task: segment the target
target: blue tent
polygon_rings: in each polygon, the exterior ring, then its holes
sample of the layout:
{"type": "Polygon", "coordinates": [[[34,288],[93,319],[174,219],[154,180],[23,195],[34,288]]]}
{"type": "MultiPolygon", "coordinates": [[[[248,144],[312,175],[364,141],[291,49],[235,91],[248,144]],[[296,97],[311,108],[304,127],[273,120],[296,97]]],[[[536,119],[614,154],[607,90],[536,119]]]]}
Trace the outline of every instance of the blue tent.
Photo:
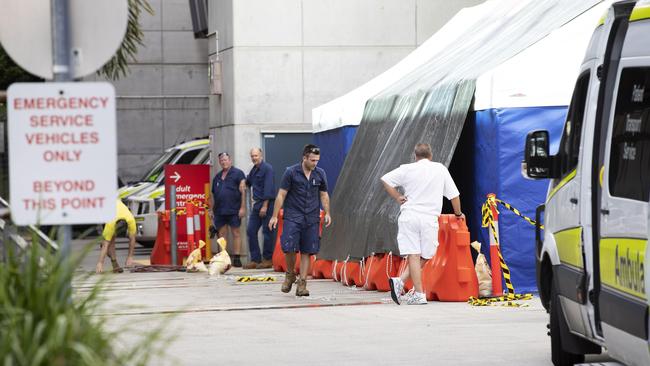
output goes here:
{"type": "Polygon", "coordinates": [[[329,187],[328,188],[330,196],[332,194],[345,159],[352,145],[357,128],[357,126],[344,126],[314,134],[314,143],[322,148],[323,152],[319,162],[319,166],[324,169],[327,173],[329,187]]]}
{"type": "MultiPolygon", "coordinates": [[[[549,181],[524,180],[520,172],[525,138],[528,132],[538,129],[548,130],[552,139],[551,150],[557,149],[578,69],[592,31],[608,5],[594,1],[581,11],[577,11],[570,19],[527,48],[477,78],[474,105],[467,113],[463,134],[459,139],[450,167],[459,187],[472,238],[483,243],[482,251],[489,255],[487,228],[481,228],[481,207],[488,193],[495,193],[497,197],[517,208],[525,215],[533,218],[537,206],[544,202],[549,181]]],[[[327,172],[331,190],[335,189],[346,156],[352,147],[361,116],[370,120],[367,101],[392,85],[415,74],[425,63],[413,59],[419,57],[431,57],[436,52],[422,48],[435,48],[437,44],[449,45],[453,43],[459,27],[466,27],[474,23],[470,18],[483,11],[484,4],[461,12],[440,31],[402,62],[362,87],[313,111],[314,139],[323,151],[320,164],[327,172]]],[[[511,270],[513,283],[518,293],[535,291],[534,227],[500,207],[499,228],[502,253],[511,270]]]]}

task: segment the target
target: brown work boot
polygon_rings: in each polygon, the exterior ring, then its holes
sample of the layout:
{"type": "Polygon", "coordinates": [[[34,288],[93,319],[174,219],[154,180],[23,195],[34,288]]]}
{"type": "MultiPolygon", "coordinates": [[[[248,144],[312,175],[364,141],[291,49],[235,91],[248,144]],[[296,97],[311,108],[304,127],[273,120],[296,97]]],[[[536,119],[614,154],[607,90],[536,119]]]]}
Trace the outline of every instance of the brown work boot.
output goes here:
{"type": "Polygon", "coordinates": [[[291,290],[293,284],[296,280],[296,274],[292,272],[286,272],[285,275],[285,279],[282,285],[281,290],[281,291],[285,293],[289,293],[291,290]]]}
{"type": "Polygon", "coordinates": [[[261,263],[257,266],[257,269],[265,269],[272,268],[273,265],[272,260],[264,259],[263,259],[261,263]]]}
{"type": "Polygon", "coordinates": [[[243,269],[255,269],[259,268],[259,263],[257,262],[252,261],[243,266],[243,269]]]}
{"type": "Polygon", "coordinates": [[[297,283],[296,296],[309,296],[310,294],[306,287],[306,280],[304,279],[298,279],[297,283]]]}

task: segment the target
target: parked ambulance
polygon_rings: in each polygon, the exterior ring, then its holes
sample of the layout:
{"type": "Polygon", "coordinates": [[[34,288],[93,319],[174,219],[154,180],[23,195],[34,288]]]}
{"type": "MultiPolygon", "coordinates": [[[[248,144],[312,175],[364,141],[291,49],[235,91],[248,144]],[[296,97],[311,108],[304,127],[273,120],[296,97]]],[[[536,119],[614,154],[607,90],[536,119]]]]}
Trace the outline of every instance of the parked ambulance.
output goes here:
{"type": "MultiPolygon", "coordinates": [[[[146,247],[153,247],[157,235],[158,221],[158,217],[157,212],[165,209],[165,191],[163,166],[161,169],[161,178],[157,184],[151,188],[129,197],[126,204],[134,215],[137,225],[136,238],[137,242],[146,247]]],[[[210,147],[206,145],[198,154],[193,155],[193,159],[188,161],[184,159],[173,162],[173,164],[212,164],[210,159],[211,153],[210,147]]]]}
{"type": "Polygon", "coordinates": [[[161,157],[155,161],[144,176],[138,181],[120,188],[118,191],[119,198],[126,203],[127,199],[132,196],[139,195],[143,195],[157,188],[163,181],[164,169],[164,165],[169,164],[187,164],[194,160],[200,153],[209,149],[209,139],[203,138],[199,138],[178,144],[167,149],[161,157]]]}
{"type": "Polygon", "coordinates": [[[582,362],[585,354],[600,353],[604,347],[611,357],[627,365],[650,365],[649,314],[650,269],[645,265],[645,257],[649,256],[650,130],[650,0],[617,2],[611,7],[594,32],[577,80],[557,155],[549,155],[549,136],[547,131],[535,131],[528,134],[522,171],[530,178],[551,178],[546,202],[537,210],[538,222],[543,211],[544,219],[543,237],[538,223],[537,231],[537,281],[541,301],[550,314],[550,328],[552,360],[555,365],[571,365],[582,362]]]}

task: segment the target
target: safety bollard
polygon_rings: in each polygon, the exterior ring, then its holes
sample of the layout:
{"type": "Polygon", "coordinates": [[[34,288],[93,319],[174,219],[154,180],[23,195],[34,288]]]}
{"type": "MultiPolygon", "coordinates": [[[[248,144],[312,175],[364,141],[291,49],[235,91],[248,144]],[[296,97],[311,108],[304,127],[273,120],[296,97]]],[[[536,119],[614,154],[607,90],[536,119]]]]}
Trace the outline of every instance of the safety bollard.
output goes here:
{"type": "Polygon", "coordinates": [[[487,195],[489,203],[490,202],[489,206],[493,216],[493,225],[489,226],[490,256],[490,264],[492,275],[492,287],[494,296],[500,296],[503,294],[502,275],[499,257],[499,253],[500,249],[497,241],[499,237],[498,212],[495,200],[496,196],[493,192],[487,195]]]}
{"type": "Polygon", "coordinates": [[[194,234],[194,205],[190,202],[186,202],[185,209],[186,207],[186,220],[187,242],[187,257],[195,249],[194,234]]]}
{"type": "Polygon", "coordinates": [[[157,265],[165,265],[172,264],[170,256],[170,214],[169,210],[158,212],[158,228],[155,243],[150,256],[150,263],[157,265]]]}
{"type": "MultiPolygon", "coordinates": [[[[210,183],[205,183],[204,188],[204,196],[206,198],[203,202],[203,206],[206,211],[203,218],[204,229],[203,236],[206,243],[205,250],[205,254],[204,258],[208,259],[208,260],[212,258],[212,254],[213,252],[211,244],[210,232],[211,222],[209,212],[207,212],[208,208],[207,204],[208,204],[207,200],[210,199],[211,185],[210,183]]],[[[215,253],[219,249],[219,245],[217,244],[215,249],[215,253]]]]}
{"type": "Polygon", "coordinates": [[[170,232],[170,212],[169,210],[165,210],[162,214],[162,219],[164,230],[164,236],[163,234],[164,240],[164,247],[166,252],[168,253],[172,252],[170,250],[171,241],[170,232]]]}
{"type": "MultiPolygon", "coordinates": [[[[201,222],[200,217],[200,212],[205,209],[199,204],[197,204],[194,208],[193,222],[194,226],[194,237],[198,247],[199,240],[202,240],[201,222]]],[[[202,254],[203,259],[205,256],[204,257],[203,253],[202,254]]],[[[203,249],[202,252],[204,251],[203,249]]]]}

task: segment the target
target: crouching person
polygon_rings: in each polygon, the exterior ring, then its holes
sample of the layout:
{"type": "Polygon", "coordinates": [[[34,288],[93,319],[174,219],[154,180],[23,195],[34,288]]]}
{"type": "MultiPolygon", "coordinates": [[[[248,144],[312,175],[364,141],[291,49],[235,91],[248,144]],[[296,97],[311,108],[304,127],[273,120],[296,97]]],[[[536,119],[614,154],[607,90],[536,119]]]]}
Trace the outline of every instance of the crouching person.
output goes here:
{"type": "Polygon", "coordinates": [[[310,255],[319,253],[320,244],[319,228],[320,222],[320,209],[321,203],[325,214],[324,220],[327,227],[331,224],[329,204],[329,196],[327,192],[327,182],[325,171],[317,166],[320,156],[320,150],[316,145],[308,144],[303,149],[302,162],[287,168],[283,176],[280,189],[277,195],[273,213],[268,225],[272,230],[276,228],[280,209],[284,207],[283,220],[283,231],[281,237],[281,246],[285,255],[287,270],[281,291],[285,293],[290,292],[293,284],[296,280],[295,267],[296,253],[301,252],[300,272],[295,296],[310,296],[306,284],[310,259],[310,255]]]}
{"type": "Polygon", "coordinates": [[[127,231],[129,238],[129,246],[128,253],[125,265],[128,267],[133,265],[133,258],[135,245],[136,225],[135,218],[124,203],[117,199],[117,215],[113,220],[105,224],[102,235],[103,239],[101,246],[101,250],[98,262],[96,266],[96,273],[102,273],[105,258],[107,255],[111,259],[112,267],[114,273],[120,273],[124,270],[118,265],[115,248],[116,228],[118,222],[123,221],[127,223],[127,231]]]}

